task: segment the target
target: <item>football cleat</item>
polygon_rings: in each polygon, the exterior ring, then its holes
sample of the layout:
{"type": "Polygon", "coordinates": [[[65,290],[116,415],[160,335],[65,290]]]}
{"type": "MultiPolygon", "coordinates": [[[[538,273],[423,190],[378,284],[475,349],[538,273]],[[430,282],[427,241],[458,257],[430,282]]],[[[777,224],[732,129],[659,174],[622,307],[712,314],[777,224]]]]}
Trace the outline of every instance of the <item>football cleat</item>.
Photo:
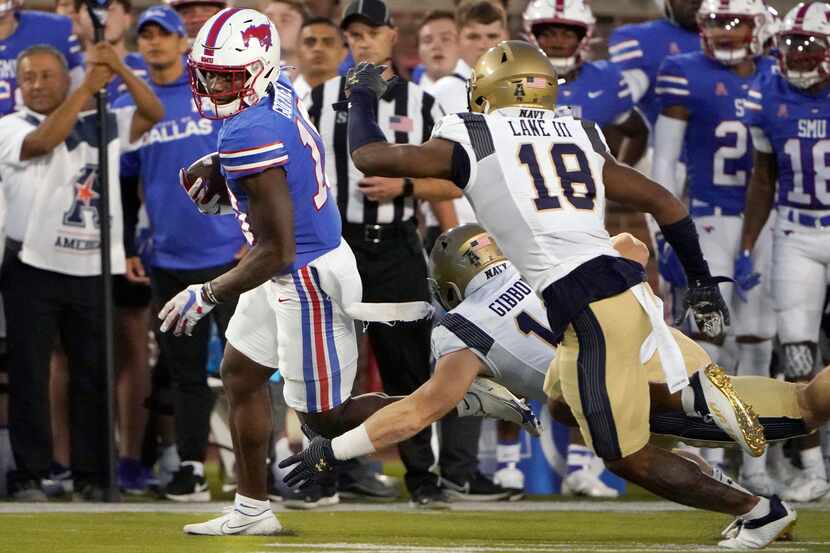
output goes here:
{"type": "Polygon", "coordinates": [[[223,515],[203,523],[188,524],[183,527],[184,533],[191,535],[216,536],[241,535],[276,535],[281,532],[282,526],[272,511],[267,509],[256,515],[252,516],[246,515],[240,512],[233,507],[228,507],[223,510],[223,515]]]}
{"type": "Polygon", "coordinates": [[[511,466],[507,466],[496,471],[493,475],[493,483],[504,488],[510,492],[508,500],[515,501],[523,498],[525,494],[524,487],[525,480],[524,475],[515,465],[511,464],[511,466]]]}
{"type": "Polygon", "coordinates": [[[754,457],[760,457],[766,449],[766,441],[763,428],[751,406],[743,401],[735,391],[729,378],[721,367],[715,364],[711,364],[704,368],[700,377],[700,382],[709,412],[714,423],[725,432],[745,451],[754,457]]]}
{"type": "Polygon", "coordinates": [[[755,519],[737,519],[724,530],[723,535],[726,539],[719,542],[719,546],[728,549],[762,549],[784,534],[791,532],[797,518],[796,512],[776,496],[772,496],[770,500],[770,512],[766,516],[755,519]]]}
{"type": "Polygon", "coordinates": [[[524,400],[518,398],[502,385],[489,378],[483,377],[476,377],[462,400],[457,406],[458,416],[476,416],[493,418],[513,422],[520,425],[531,435],[538,437],[542,429],[542,424],[524,400]]]}
{"type": "Polygon", "coordinates": [[[562,482],[561,491],[562,495],[574,495],[591,497],[596,498],[616,498],[619,494],[617,490],[606,485],[598,476],[588,469],[580,469],[567,475],[562,482]]]}
{"type": "Polygon", "coordinates": [[[781,494],[782,498],[789,501],[798,502],[809,502],[816,501],[828,495],[828,491],[830,491],[830,485],[827,480],[807,474],[802,474],[791,483],[781,494]]]}

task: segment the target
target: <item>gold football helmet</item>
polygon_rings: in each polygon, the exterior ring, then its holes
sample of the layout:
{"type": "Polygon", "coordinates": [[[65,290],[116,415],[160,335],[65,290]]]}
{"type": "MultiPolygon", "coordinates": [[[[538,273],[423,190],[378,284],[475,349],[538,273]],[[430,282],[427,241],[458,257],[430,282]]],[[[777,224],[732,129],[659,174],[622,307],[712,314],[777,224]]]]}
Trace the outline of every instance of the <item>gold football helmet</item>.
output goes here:
{"type": "Polygon", "coordinates": [[[556,105],[558,85],[558,78],[549,59],[538,47],[523,41],[513,40],[502,42],[490,49],[482,55],[474,66],[468,86],[468,99],[470,112],[488,113],[493,110],[508,107],[521,107],[554,110],[556,105]]]}
{"type": "Polygon", "coordinates": [[[430,253],[431,277],[429,281],[436,297],[445,309],[450,310],[459,304],[464,298],[464,292],[471,280],[492,265],[506,260],[506,258],[491,236],[478,224],[464,224],[449,230],[438,237],[430,253]]]}

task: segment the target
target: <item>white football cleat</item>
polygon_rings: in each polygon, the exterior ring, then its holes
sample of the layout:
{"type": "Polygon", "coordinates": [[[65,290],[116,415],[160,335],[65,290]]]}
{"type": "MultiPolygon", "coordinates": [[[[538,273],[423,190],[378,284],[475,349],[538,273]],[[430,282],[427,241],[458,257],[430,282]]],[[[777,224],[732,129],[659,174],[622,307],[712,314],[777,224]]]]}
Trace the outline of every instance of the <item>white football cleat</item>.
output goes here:
{"type": "Polygon", "coordinates": [[[778,492],[778,487],[775,481],[771,478],[767,472],[759,472],[748,474],[742,472],[738,479],[738,484],[748,490],[753,494],[765,497],[770,497],[778,492]]]}
{"type": "Polygon", "coordinates": [[[726,539],[719,542],[718,546],[730,549],[762,549],[774,541],[783,534],[790,532],[796,521],[797,515],[795,511],[775,495],[770,500],[770,514],[757,519],[737,519],[724,530],[723,535],[726,539]]]}
{"type": "Polygon", "coordinates": [[[203,523],[188,524],[183,527],[184,533],[191,535],[216,536],[241,535],[278,535],[282,530],[282,526],[270,508],[254,516],[245,515],[232,507],[223,509],[223,515],[203,523]]]}
{"type": "Polygon", "coordinates": [[[509,500],[514,501],[523,498],[525,494],[524,487],[525,480],[524,475],[515,465],[505,467],[496,471],[493,475],[493,482],[498,485],[510,491],[509,500]]]}
{"type": "Polygon", "coordinates": [[[781,494],[782,498],[789,501],[798,502],[810,502],[818,500],[827,495],[830,490],[830,485],[827,480],[811,475],[805,473],[794,480],[781,494]]]}
{"type": "Polygon", "coordinates": [[[760,457],[766,449],[766,441],[764,430],[751,406],[743,401],[735,391],[729,378],[721,367],[715,364],[710,364],[700,372],[700,382],[708,409],[714,423],[725,432],[745,451],[753,457],[760,457]]]}
{"type": "Polygon", "coordinates": [[[562,495],[577,495],[598,498],[617,498],[619,494],[617,490],[606,485],[598,476],[588,469],[581,469],[569,474],[563,479],[561,489],[562,495]]]}
{"type": "Polygon", "coordinates": [[[476,377],[462,400],[457,406],[458,416],[476,416],[493,418],[513,422],[520,425],[532,436],[538,437],[542,429],[541,423],[524,400],[518,398],[502,385],[489,378],[483,377],[476,377]]]}

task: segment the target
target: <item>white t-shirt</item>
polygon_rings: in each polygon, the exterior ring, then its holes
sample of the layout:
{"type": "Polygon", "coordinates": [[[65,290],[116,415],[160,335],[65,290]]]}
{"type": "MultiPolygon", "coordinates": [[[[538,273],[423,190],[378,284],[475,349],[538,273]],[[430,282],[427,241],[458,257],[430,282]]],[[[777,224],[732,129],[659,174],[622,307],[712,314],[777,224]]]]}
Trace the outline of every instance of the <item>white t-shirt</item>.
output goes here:
{"type": "MultiPolygon", "coordinates": [[[[46,116],[24,109],[0,118],[0,177],[7,204],[6,232],[8,237],[23,242],[20,259],[25,263],[42,269],[75,276],[94,276],[100,274],[100,231],[97,208],[100,186],[97,179],[98,157],[97,115],[95,111],[81,112],[69,137],[46,155],[22,161],[20,155],[24,138],[44,120],[46,116]]],[[[135,106],[109,110],[109,119],[111,136],[108,144],[112,272],[116,274],[125,272],[125,257],[122,238],[122,212],[119,175],[119,156],[138,147],[141,142],[129,143],[129,134],[135,106]]]]}
{"type": "Polygon", "coordinates": [[[312,88],[301,74],[298,74],[294,81],[292,81],[292,85],[298,98],[300,98],[306,104],[308,95],[310,95],[312,88]]]}

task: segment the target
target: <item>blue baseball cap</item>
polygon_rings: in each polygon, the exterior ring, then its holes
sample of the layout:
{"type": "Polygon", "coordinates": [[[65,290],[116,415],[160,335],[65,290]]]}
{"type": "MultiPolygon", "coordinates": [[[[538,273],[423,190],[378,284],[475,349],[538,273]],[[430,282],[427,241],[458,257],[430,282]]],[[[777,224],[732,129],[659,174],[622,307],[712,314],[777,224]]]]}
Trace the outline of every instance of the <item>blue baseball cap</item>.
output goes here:
{"type": "Polygon", "coordinates": [[[156,23],[168,32],[177,34],[181,36],[186,36],[186,33],[183,21],[177,12],[168,6],[164,5],[157,5],[146,10],[140,15],[137,25],[137,29],[139,33],[144,25],[150,23],[156,23]]]}

